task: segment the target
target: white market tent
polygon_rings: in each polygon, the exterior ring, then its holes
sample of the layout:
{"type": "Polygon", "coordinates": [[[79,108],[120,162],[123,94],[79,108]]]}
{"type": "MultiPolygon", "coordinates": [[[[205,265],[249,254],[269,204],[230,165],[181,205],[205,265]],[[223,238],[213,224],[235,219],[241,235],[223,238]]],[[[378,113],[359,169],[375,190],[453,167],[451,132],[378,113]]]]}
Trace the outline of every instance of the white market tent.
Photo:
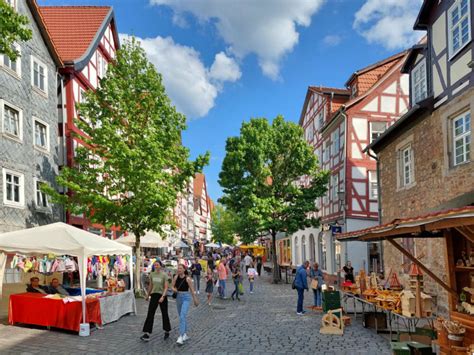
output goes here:
{"type": "MultiPolygon", "coordinates": [[[[86,291],[87,261],[88,257],[96,255],[130,255],[129,267],[130,271],[130,284],[133,285],[133,279],[132,248],[108,239],[60,222],[52,224],[0,234],[0,251],[8,253],[16,253],[26,255],[41,255],[45,254],[66,255],[73,256],[78,258],[82,303],[83,323],[86,319],[86,305],[85,301],[86,291]]],[[[4,263],[1,267],[5,267],[4,263]]]]}
{"type": "MultiPolygon", "coordinates": [[[[160,235],[156,233],[151,231],[147,231],[145,235],[140,238],[140,246],[144,248],[159,248],[168,247],[169,243],[162,239],[160,235]]],[[[128,235],[128,236],[120,238],[116,240],[119,243],[134,247],[136,239],[134,235],[128,235]]]]}
{"type": "Polygon", "coordinates": [[[173,244],[174,249],[175,248],[189,248],[189,246],[185,243],[182,241],[180,240],[173,244]]]}
{"type": "Polygon", "coordinates": [[[219,244],[213,243],[209,243],[204,246],[207,248],[220,248],[221,246],[219,244]]]}

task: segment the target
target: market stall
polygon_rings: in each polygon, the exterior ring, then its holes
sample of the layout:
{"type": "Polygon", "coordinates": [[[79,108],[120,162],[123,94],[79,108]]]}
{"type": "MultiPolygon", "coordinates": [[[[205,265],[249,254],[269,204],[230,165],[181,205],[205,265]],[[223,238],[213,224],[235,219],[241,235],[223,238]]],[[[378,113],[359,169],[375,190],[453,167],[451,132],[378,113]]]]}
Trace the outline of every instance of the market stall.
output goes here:
{"type": "MultiPolygon", "coordinates": [[[[45,258],[45,263],[39,263],[39,267],[51,267],[55,265],[48,265],[45,255],[68,256],[66,263],[73,263],[73,257],[77,258],[77,268],[79,272],[80,288],[80,296],[61,298],[55,298],[48,295],[31,296],[31,294],[23,295],[11,295],[10,300],[9,320],[12,325],[16,322],[53,326],[78,331],[81,319],[85,325],[90,322],[100,324],[104,323],[102,318],[115,320],[122,311],[116,311],[123,307],[126,311],[136,308],[132,289],[124,292],[127,296],[117,296],[115,286],[110,286],[108,299],[104,302],[98,298],[86,300],[86,279],[92,257],[108,255],[128,256],[128,269],[132,271],[132,248],[66,224],[60,222],[43,226],[6,233],[0,235],[0,251],[4,253],[15,253],[27,256],[35,256],[39,258],[45,258]],[[24,311],[27,303],[36,305],[26,315],[24,311]],[[122,303],[113,300],[126,299],[130,301],[128,307],[124,307],[122,303]],[[80,317],[76,316],[79,308],[82,312],[80,317]],[[102,305],[108,302],[108,307],[102,305]],[[100,308],[100,315],[96,312],[100,308]]],[[[0,266],[0,275],[5,271],[6,257],[2,256],[0,266]]],[[[104,257],[98,258],[104,262],[110,262],[110,258],[104,257]]],[[[133,272],[129,272],[132,279],[133,272]]],[[[88,330],[88,325],[83,327],[88,330]]]]}
{"type": "MultiPolygon", "coordinates": [[[[474,206],[468,206],[461,208],[438,212],[413,218],[399,219],[390,223],[363,230],[342,234],[337,238],[341,241],[357,240],[362,241],[386,241],[412,262],[419,270],[413,274],[423,273],[448,292],[449,306],[449,318],[438,322],[438,345],[441,351],[449,353],[458,347],[468,347],[474,343],[474,206]],[[440,238],[444,239],[446,271],[445,269],[446,281],[442,280],[441,275],[437,275],[414,255],[396,240],[402,238],[440,238]]],[[[408,307],[414,307],[415,316],[423,316],[419,312],[423,310],[424,298],[419,290],[423,286],[419,277],[410,278],[410,283],[415,285],[415,291],[402,296],[407,303],[408,307]]]]}

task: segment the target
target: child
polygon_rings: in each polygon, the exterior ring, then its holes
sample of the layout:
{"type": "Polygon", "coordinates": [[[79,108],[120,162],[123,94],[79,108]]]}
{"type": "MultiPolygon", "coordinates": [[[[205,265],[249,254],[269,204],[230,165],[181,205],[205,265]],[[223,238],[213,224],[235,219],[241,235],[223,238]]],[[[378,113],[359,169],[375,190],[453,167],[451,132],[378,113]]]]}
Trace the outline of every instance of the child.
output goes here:
{"type": "Polygon", "coordinates": [[[213,292],[214,280],[213,275],[213,271],[211,268],[207,268],[206,279],[206,290],[205,290],[207,294],[207,302],[209,306],[211,305],[211,301],[213,292]]]}
{"type": "Polygon", "coordinates": [[[248,274],[248,278],[250,285],[250,293],[253,294],[254,283],[257,272],[255,268],[253,263],[251,263],[247,273],[248,274]]]}

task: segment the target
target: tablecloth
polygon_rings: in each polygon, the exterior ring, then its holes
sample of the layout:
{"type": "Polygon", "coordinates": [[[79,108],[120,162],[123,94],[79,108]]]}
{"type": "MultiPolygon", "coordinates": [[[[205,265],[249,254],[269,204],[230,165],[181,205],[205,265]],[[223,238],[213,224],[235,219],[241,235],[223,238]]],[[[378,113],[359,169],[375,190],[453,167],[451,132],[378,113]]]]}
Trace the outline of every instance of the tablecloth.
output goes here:
{"type": "MultiPolygon", "coordinates": [[[[34,293],[23,293],[10,296],[9,305],[9,324],[19,323],[46,326],[70,330],[78,332],[82,321],[82,302],[71,302],[65,303],[60,299],[56,299],[46,298],[45,295],[34,293]]],[[[100,304],[98,299],[87,299],[86,304],[87,310],[86,315],[86,319],[88,323],[102,324],[100,308],[100,304]]]]}
{"type": "Polygon", "coordinates": [[[135,299],[133,291],[128,290],[124,292],[99,298],[101,315],[102,325],[107,324],[116,321],[126,314],[132,313],[136,314],[136,308],[135,299]]]}

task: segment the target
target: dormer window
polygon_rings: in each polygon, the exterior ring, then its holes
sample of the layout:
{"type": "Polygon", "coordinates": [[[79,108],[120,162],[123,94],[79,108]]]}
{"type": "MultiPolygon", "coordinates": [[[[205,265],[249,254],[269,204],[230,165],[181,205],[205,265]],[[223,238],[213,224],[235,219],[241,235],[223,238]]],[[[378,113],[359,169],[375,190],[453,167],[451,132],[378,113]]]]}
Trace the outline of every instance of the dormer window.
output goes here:
{"type": "Polygon", "coordinates": [[[449,10],[448,15],[449,43],[449,54],[451,58],[457,54],[471,39],[471,31],[470,8],[470,0],[456,0],[449,10]]]}
{"type": "Polygon", "coordinates": [[[357,90],[357,86],[355,83],[353,86],[352,84],[351,91],[351,97],[354,98],[356,97],[358,92],[357,90]]]}
{"type": "Polygon", "coordinates": [[[426,60],[422,59],[413,69],[411,73],[412,105],[414,105],[427,97],[427,92],[426,69],[426,60]]]}

